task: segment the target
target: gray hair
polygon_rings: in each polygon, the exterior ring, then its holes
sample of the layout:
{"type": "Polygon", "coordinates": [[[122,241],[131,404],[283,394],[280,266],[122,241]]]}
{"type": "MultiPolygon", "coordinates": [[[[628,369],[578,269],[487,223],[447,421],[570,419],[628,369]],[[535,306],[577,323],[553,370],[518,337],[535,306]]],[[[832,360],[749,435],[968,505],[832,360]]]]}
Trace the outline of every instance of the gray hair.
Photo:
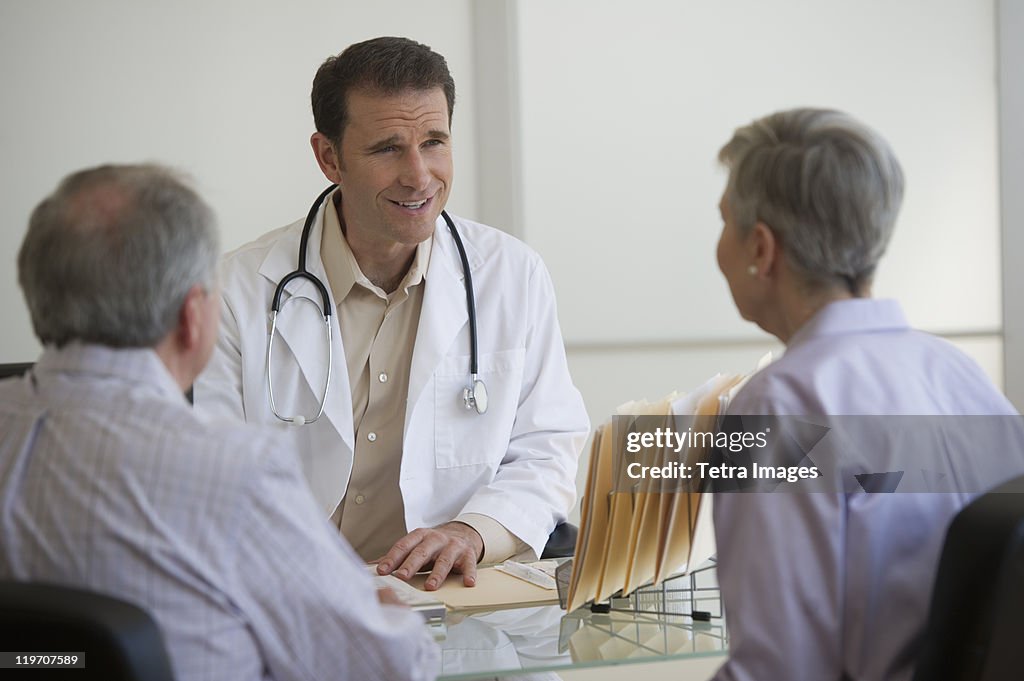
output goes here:
{"type": "Polygon", "coordinates": [[[847,114],[838,111],[802,108],[774,113],[736,130],[731,140],[719,151],[719,159],[730,171],[725,199],[738,226],[746,234],[759,220],[768,225],[782,242],[784,254],[810,285],[821,285],[840,280],[856,295],[871,279],[889,241],[903,197],[904,183],[902,169],[889,144],[879,135],[847,114]]]}
{"type": "Polygon", "coordinates": [[[213,212],[178,173],[158,165],[106,165],[70,174],[33,212],[18,257],[18,278],[27,302],[35,333],[42,343],[62,346],[75,340],[115,347],[154,347],[176,326],[186,294],[196,284],[209,288],[215,283],[219,245],[213,212]]]}

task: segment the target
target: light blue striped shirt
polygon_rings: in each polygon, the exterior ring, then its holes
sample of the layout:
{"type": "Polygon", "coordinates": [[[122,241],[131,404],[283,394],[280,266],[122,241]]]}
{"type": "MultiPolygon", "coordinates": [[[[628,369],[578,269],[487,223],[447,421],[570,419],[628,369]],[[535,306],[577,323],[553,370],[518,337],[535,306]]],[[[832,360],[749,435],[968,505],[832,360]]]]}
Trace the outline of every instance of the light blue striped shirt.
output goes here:
{"type": "Polygon", "coordinates": [[[416,613],[378,603],[371,578],[352,551],[323,518],[304,481],[297,457],[274,432],[199,420],[155,353],[150,350],[121,350],[73,344],[61,350],[48,349],[28,377],[0,382],[0,578],[57,582],[111,594],[143,606],[158,619],[178,679],[432,679],[439,666],[437,649],[416,613]]]}

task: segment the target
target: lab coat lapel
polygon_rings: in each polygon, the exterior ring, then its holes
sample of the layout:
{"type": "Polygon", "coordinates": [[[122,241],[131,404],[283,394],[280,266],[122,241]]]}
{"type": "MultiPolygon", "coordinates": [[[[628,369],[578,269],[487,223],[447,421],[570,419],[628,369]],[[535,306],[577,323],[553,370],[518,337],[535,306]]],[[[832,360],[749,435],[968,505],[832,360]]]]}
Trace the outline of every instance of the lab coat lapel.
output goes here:
{"type": "MultiPolygon", "coordinates": [[[[468,322],[467,302],[461,263],[457,248],[444,220],[439,216],[435,230],[432,251],[427,273],[423,304],[411,365],[406,421],[407,428],[414,407],[442,359],[449,354],[452,344],[468,322]]],[[[463,233],[462,237],[471,265],[472,272],[480,260],[463,233]]],[[[470,351],[468,343],[466,347],[452,353],[468,355],[470,351]]],[[[469,376],[469,366],[467,361],[466,371],[469,376]]]]}
{"type": "MultiPolygon", "coordinates": [[[[298,360],[304,381],[318,400],[323,392],[323,373],[314,364],[326,358],[325,345],[326,341],[323,320],[310,309],[288,309],[288,313],[298,313],[289,320],[296,323],[281,323],[281,314],[277,328],[278,338],[275,343],[284,342],[298,360]]],[[[333,356],[329,388],[322,418],[326,418],[351,452],[354,442],[352,419],[351,392],[342,338],[338,322],[333,294],[328,287],[332,314],[330,318],[333,356]]],[[[288,236],[277,241],[261,265],[260,273],[271,281],[275,287],[282,278],[296,269],[302,226],[301,221],[295,229],[290,227],[288,236]]],[[[307,256],[307,269],[327,286],[327,278],[320,255],[320,247],[323,225],[323,207],[317,215],[309,241],[307,256]]],[[[287,300],[301,295],[315,300],[319,311],[321,297],[315,286],[307,279],[303,278],[291,281],[282,297],[282,311],[287,300]]],[[[293,305],[308,306],[304,301],[296,301],[293,305]]],[[[275,365],[280,355],[275,345],[275,365]]],[[[282,400],[275,389],[275,399],[282,400]]]]}

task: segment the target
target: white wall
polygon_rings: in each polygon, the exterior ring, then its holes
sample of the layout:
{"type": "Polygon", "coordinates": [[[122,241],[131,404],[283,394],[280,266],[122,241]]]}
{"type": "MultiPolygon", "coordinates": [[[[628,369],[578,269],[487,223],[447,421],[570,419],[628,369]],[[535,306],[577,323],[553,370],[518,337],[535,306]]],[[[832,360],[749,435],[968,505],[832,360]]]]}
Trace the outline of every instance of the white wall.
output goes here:
{"type": "Polygon", "coordinates": [[[16,280],[15,261],[31,209],[69,171],[104,162],[162,161],[190,171],[220,216],[225,249],[303,216],[325,183],[307,143],[313,127],[308,94],[313,76],[322,60],[353,42],[379,35],[405,35],[429,44],[446,57],[457,83],[454,137],[457,173],[449,206],[456,212],[472,216],[476,211],[476,137],[471,0],[434,0],[429,11],[416,1],[298,0],[293,2],[201,0],[155,2],[132,0],[32,0],[0,3],[0,90],[4,99],[0,127],[0,267],[0,362],[33,360],[39,352],[16,280]]]}
{"type": "Polygon", "coordinates": [[[998,213],[994,2],[974,0],[868,0],[858,3],[797,0],[696,2],[595,0],[439,0],[427,10],[416,2],[176,2],[41,0],[0,3],[0,87],[5,103],[0,132],[0,316],[0,362],[32,359],[38,351],[15,280],[15,257],[31,207],[68,171],[103,161],[162,160],[190,170],[221,216],[226,248],[302,215],[324,182],[308,149],[310,79],[324,57],[357,40],[381,34],[404,34],[426,42],[447,56],[457,82],[455,212],[489,221],[522,236],[545,256],[555,281],[572,368],[595,421],[624,400],[690,388],[715,370],[746,371],[773,340],[738,319],[712,257],[720,225],[715,206],[725,180],[714,156],[733,128],[774,109],[799,105],[833,106],[849,110],[884,132],[903,161],[909,182],[905,207],[877,284],[877,294],[899,297],[916,325],[954,337],[1001,383],[1002,342],[998,213]]]}
{"type": "Polygon", "coordinates": [[[1004,337],[1005,341],[1004,352],[1007,395],[1019,410],[1024,410],[1024,297],[1019,294],[1024,288],[1024,273],[1020,266],[1020,257],[1024,250],[1024,193],[1020,190],[1024,184],[1024,43],[1019,39],[1024,33],[1024,4],[1017,0],[997,0],[998,20],[1001,190],[1004,337]]]}
{"type": "MultiPolygon", "coordinates": [[[[571,368],[593,422],[605,420],[619,403],[638,398],[657,399],[674,389],[689,390],[717,371],[748,372],[765,351],[781,349],[775,341],[738,317],[713,257],[721,222],[716,209],[726,176],[716,163],[717,151],[737,127],[774,110],[799,106],[839,107],[859,117],[887,137],[901,159],[907,178],[906,198],[894,238],[876,279],[875,294],[900,299],[913,325],[945,335],[976,359],[999,386],[1003,378],[995,29],[994,3],[975,0],[866,0],[856,3],[798,0],[696,2],[596,0],[505,0],[493,13],[511,18],[490,40],[509,40],[507,82],[518,88],[504,100],[516,113],[505,133],[522,139],[517,155],[507,158],[520,204],[513,211],[482,193],[481,210],[505,215],[518,234],[544,255],[555,282],[571,368]]],[[[481,128],[492,132],[493,119],[481,120],[481,128]]]]}
{"type": "Polygon", "coordinates": [[[696,378],[720,370],[746,370],[770,339],[737,316],[713,257],[721,222],[716,209],[726,176],[716,164],[717,151],[736,127],[773,110],[806,105],[845,109],[884,133],[901,159],[908,179],[906,199],[897,230],[877,278],[875,295],[899,297],[914,325],[959,339],[998,382],[1001,378],[1001,315],[994,3],[974,0],[866,0],[856,3],[797,0],[696,2],[622,2],[618,0],[519,0],[517,7],[517,52],[510,57],[520,85],[522,151],[523,235],[545,257],[555,279],[563,328],[577,380],[586,387],[592,416],[605,418],[611,405],[635,397],[658,398],[669,388],[691,389],[696,378]]]}

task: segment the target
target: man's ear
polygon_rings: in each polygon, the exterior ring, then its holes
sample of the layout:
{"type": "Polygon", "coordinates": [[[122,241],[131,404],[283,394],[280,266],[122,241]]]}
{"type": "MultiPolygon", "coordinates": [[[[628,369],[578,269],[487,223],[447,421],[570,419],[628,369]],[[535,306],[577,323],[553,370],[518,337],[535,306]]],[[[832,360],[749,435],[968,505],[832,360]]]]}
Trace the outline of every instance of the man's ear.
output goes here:
{"type": "Polygon", "coordinates": [[[776,274],[780,259],[782,255],[781,243],[771,228],[765,223],[757,220],[748,238],[752,252],[752,261],[757,270],[758,276],[770,276],[776,274]]]}
{"type": "Polygon", "coordinates": [[[181,350],[191,350],[199,346],[202,335],[202,325],[205,321],[203,306],[207,292],[198,284],[190,288],[180,309],[177,330],[175,336],[181,350]]]}
{"type": "Polygon", "coordinates": [[[319,165],[326,178],[331,182],[335,184],[340,184],[341,176],[339,151],[331,141],[326,136],[318,131],[311,136],[310,141],[314,154],[319,165]]]}

